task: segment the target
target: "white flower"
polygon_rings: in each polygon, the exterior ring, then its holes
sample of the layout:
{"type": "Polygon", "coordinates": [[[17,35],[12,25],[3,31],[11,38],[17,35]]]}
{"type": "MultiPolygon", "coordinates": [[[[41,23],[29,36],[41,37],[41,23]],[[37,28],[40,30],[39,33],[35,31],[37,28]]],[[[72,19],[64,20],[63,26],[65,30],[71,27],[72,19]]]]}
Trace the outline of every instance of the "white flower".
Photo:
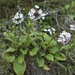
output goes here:
{"type": "Polygon", "coordinates": [[[41,15],[43,14],[41,9],[40,8],[37,12],[41,15]]]}
{"type": "Polygon", "coordinates": [[[61,32],[63,33],[60,33],[58,40],[58,42],[60,42],[64,45],[68,44],[68,42],[69,42],[71,38],[71,34],[65,31],[61,32]]]}
{"type": "Polygon", "coordinates": [[[42,19],[45,19],[46,14],[44,13],[42,14],[41,15],[42,19]]]}
{"type": "Polygon", "coordinates": [[[75,25],[70,25],[70,30],[71,30],[75,31],[75,25]]]}
{"type": "Polygon", "coordinates": [[[37,12],[34,10],[36,9],[31,9],[28,14],[31,19],[34,19],[35,17],[33,13],[37,12]]]}
{"type": "Polygon", "coordinates": [[[36,12],[34,8],[32,8],[31,11],[31,13],[35,13],[36,12]]]}
{"type": "Polygon", "coordinates": [[[55,30],[53,27],[50,29],[53,29],[51,30],[55,32],[55,30]]]}
{"type": "Polygon", "coordinates": [[[39,6],[37,5],[34,6],[36,7],[34,8],[39,9],[39,6]]]}
{"type": "Polygon", "coordinates": [[[45,32],[49,32],[50,35],[52,35],[52,33],[55,33],[55,29],[53,28],[49,28],[51,29],[44,29],[45,32]]]}
{"type": "Polygon", "coordinates": [[[51,29],[48,29],[49,34],[52,35],[52,33],[51,29]]]}
{"type": "Polygon", "coordinates": [[[23,20],[24,22],[24,18],[22,13],[17,12],[14,17],[13,19],[12,19],[15,24],[20,24],[23,20]]]}
{"type": "Polygon", "coordinates": [[[33,8],[30,10],[28,14],[29,18],[34,20],[34,21],[38,20],[42,18],[43,19],[45,19],[45,16],[48,14],[43,13],[41,9],[39,9],[39,6],[35,5],[35,9],[33,8]]]}

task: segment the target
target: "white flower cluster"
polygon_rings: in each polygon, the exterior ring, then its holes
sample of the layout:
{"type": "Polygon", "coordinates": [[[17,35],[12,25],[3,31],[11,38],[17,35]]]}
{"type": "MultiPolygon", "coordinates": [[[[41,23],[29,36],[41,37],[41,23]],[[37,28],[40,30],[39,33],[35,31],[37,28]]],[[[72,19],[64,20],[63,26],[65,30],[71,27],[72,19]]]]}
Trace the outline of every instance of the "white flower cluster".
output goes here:
{"type": "MultiPolygon", "coordinates": [[[[28,14],[29,18],[34,20],[34,21],[38,20],[42,18],[43,19],[45,19],[45,16],[49,14],[47,13],[43,13],[41,9],[40,9],[38,5],[35,5],[35,9],[33,8],[30,10],[28,14]]],[[[21,12],[17,12],[12,20],[15,24],[19,24],[23,22],[21,21],[24,21],[24,17],[22,13],[21,12]]]]}
{"type": "Polygon", "coordinates": [[[65,31],[61,32],[63,33],[60,33],[58,40],[58,42],[60,42],[64,45],[68,44],[68,42],[69,42],[71,38],[71,34],[65,31]]]}
{"type": "Polygon", "coordinates": [[[45,19],[45,16],[49,14],[47,13],[43,13],[41,9],[40,9],[38,5],[35,5],[35,8],[32,8],[29,12],[28,14],[29,18],[35,20],[35,21],[40,19],[42,19],[40,18],[45,19]]]}
{"type": "Polygon", "coordinates": [[[75,31],[75,25],[70,25],[70,30],[71,30],[75,31]]]}
{"type": "Polygon", "coordinates": [[[53,27],[49,29],[44,29],[45,32],[49,32],[50,35],[52,35],[52,33],[55,33],[55,29],[53,27]]]}
{"type": "Polygon", "coordinates": [[[20,24],[23,20],[24,22],[24,18],[22,13],[18,12],[17,12],[14,17],[13,19],[12,19],[15,24],[20,24]]]}

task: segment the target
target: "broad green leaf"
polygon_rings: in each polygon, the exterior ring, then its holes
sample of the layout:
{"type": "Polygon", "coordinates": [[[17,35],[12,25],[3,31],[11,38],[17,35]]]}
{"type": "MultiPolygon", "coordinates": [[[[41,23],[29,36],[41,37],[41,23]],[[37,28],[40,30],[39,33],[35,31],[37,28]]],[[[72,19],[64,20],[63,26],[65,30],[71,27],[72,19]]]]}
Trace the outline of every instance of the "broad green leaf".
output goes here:
{"type": "Polygon", "coordinates": [[[19,42],[20,43],[22,44],[27,42],[27,37],[23,35],[21,37],[20,35],[19,42]]]}
{"type": "Polygon", "coordinates": [[[45,42],[41,42],[41,46],[45,49],[46,49],[46,43],[45,42]]]}
{"type": "Polygon", "coordinates": [[[17,39],[16,41],[16,37],[14,33],[15,32],[10,32],[6,33],[6,31],[4,34],[6,39],[12,42],[12,43],[16,43],[17,39]]]}
{"type": "Polygon", "coordinates": [[[39,66],[40,67],[42,67],[44,64],[44,59],[41,57],[37,57],[36,59],[39,66]]]}
{"type": "Polygon", "coordinates": [[[61,51],[63,49],[67,50],[71,48],[73,45],[74,44],[67,44],[69,45],[65,45],[61,47],[61,51]]]}
{"type": "Polygon", "coordinates": [[[27,54],[28,50],[28,48],[24,50],[22,49],[19,50],[23,53],[21,54],[27,54]]]}
{"type": "Polygon", "coordinates": [[[47,54],[46,57],[47,59],[53,61],[54,59],[53,55],[51,54],[47,54]]]}
{"type": "Polygon", "coordinates": [[[67,10],[70,6],[71,5],[65,5],[65,9],[67,10]]]}
{"type": "Polygon", "coordinates": [[[4,56],[5,60],[6,58],[8,62],[13,62],[15,58],[15,56],[11,54],[7,53],[5,53],[4,56]]]}
{"type": "Polygon", "coordinates": [[[18,63],[18,59],[15,59],[14,64],[13,62],[13,67],[16,74],[19,75],[24,75],[24,73],[26,69],[26,62],[24,60],[22,63],[18,63]]]}
{"type": "Polygon", "coordinates": [[[30,36],[27,36],[27,46],[29,46],[31,44],[32,40],[30,36]]]}
{"type": "Polygon", "coordinates": [[[50,49],[49,52],[55,54],[58,50],[58,48],[56,47],[54,47],[50,49]]]}
{"type": "Polygon", "coordinates": [[[38,51],[38,47],[33,48],[31,51],[29,51],[30,56],[32,56],[36,55],[38,51]]]}
{"type": "Polygon", "coordinates": [[[45,56],[45,52],[40,52],[41,57],[42,56],[45,56]]]}
{"type": "Polygon", "coordinates": [[[6,52],[12,52],[16,51],[16,49],[11,47],[7,49],[6,52]]]}
{"type": "Polygon", "coordinates": [[[62,53],[58,53],[60,52],[56,53],[55,52],[54,57],[58,60],[66,60],[66,56],[62,53]]]}
{"type": "Polygon", "coordinates": [[[52,38],[48,35],[46,33],[44,34],[43,35],[45,42],[50,42],[52,38]]]}
{"type": "Polygon", "coordinates": [[[49,43],[54,46],[58,44],[57,43],[54,39],[49,43]]]}
{"type": "Polygon", "coordinates": [[[20,54],[18,57],[18,63],[22,63],[24,60],[24,54],[20,54]]]}
{"type": "Polygon", "coordinates": [[[32,41],[33,46],[38,47],[38,44],[37,43],[33,41],[33,43],[32,41]]]}
{"type": "Polygon", "coordinates": [[[44,25],[45,30],[46,29],[49,29],[50,27],[50,25],[44,25]]]}
{"type": "Polygon", "coordinates": [[[49,70],[51,69],[46,65],[43,66],[44,70],[50,71],[49,70]]]}
{"type": "Polygon", "coordinates": [[[61,47],[61,50],[64,49],[68,50],[69,49],[69,45],[65,45],[61,47]]]}

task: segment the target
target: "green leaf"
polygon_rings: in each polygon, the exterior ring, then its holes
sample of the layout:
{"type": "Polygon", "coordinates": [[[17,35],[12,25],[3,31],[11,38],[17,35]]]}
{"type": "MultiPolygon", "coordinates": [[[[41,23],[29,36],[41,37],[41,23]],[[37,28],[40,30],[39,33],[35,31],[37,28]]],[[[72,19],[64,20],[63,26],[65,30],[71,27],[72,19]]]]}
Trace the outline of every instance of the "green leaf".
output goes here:
{"type": "Polygon", "coordinates": [[[50,25],[44,25],[45,30],[46,29],[49,29],[50,27],[50,25]]]}
{"type": "Polygon", "coordinates": [[[37,57],[36,59],[39,66],[40,67],[42,67],[44,64],[44,59],[41,57],[37,57]]]}
{"type": "Polygon", "coordinates": [[[19,50],[23,53],[21,54],[25,54],[26,55],[28,51],[28,48],[24,50],[22,49],[19,50]]]}
{"type": "Polygon", "coordinates": [[[4,53],[4,58],[7,59],[8,62],[13,62],[15,58],[15,55],[13,55],[9,53],[4,53]]]}
{"type": "Polygon", "coordinates": [[[18,59],[15,59],[14,63],[13,64],[14,70],[17,75],[24,75],[24,73],[26,69],[26,62],[24,60],[22,63],[18,63],[18,59]]]}
{"type": "Polygon", "coordinates": [[[20,41],[18,42],[22,44],[27,42],[27,37],[25,35],[21,35],[23,36],[20,36],[19,40],[20,41]]]}
{"type": "Polygon", "coordinates": [[[46,33],[44,34],[43,35],[45,42],[47,42],[47,43],[51,41],[52,38],[48,35],[46,33]]]}
{"type": "Polygon", "coordinates": [[[67,10],[70,6],[71,5],[65,5],[65,9],[67,10]]]}
{"type": "Polygon", "coordinates": [[[51,54],[47,54],[46,57],[47,59],[53,61],[54,59],[53,55],[51,54]]]}
{"type": "Polygon", "coordinates": [[[29,35],[28,37],[27,35],[27,46],[29,46],[31,44],[32,40],[29,35]]]}
{"type": "Polygon", "coordinates": [[[54,39],[49,43],[53,46],[57,45],[57,43],[54,39]]]}
{"type": "Polygon", "coordinates": [[[33,41],[32,43],[34,47],[38,47],[38,44],[37,43],[33,41]]]}
{"type": "Polygon", "coordinates": [[[16,49],[11,47],[7,49],[6,52],[12,52],[16,51],[16,49]]]}
{"type": "Polygon", "coordinates": [[[18,57],[18,63],[22,63],[24,60],[24,54],[20,54],[18,57]]]}
{"type": "Polygon", "coordinates": [[[44,70],[50,71],[49,70],[51,69],[46,65],[43,66],[44,70]]]}
{"type": "Polygon", "coordinates": [[[72,48],[73,44],[67,44],[69,45],[65,45],[61,47],[61,51],[63,49],[67,50],[71,48],[72,48]]]}
{"type": "Polygon", "coordinates": [[[38,48],[39,47],[36,47],[34,48],[30,51],[29,52],[30,56],[33,56],[37,54],[38,48]]]}
{"type": "Polygon", "coordinates": [[[40,52],[40,56],[45,56],[45,52],[40,52]]]}
{"type": "Polygon", "coordinates": [[[4,33],[6,40],[12,41],[10,42],[14,43],[18,42],[17,41],[16,37],[14,33],[15,32],[10,32],[6,33],[7,32],[4,33]]]}
{"type": "Polygon", "coordinates": [[[45,42],[41,42],[41,46],[45,49],[46,49],[46,43],[45,42]]]}
{"type": "Polygon", "coordinates": [[[66,56],[62,53],[57,53],[53,55],[55,56],[54,57],[58,60],[66,60],[66,56]]]}
{"type": "Polygon", "coordinates": [[[56,47],[52,48],[48,51],[51,53],[55,54],[58,50],[58,48],[56,47]]]}

